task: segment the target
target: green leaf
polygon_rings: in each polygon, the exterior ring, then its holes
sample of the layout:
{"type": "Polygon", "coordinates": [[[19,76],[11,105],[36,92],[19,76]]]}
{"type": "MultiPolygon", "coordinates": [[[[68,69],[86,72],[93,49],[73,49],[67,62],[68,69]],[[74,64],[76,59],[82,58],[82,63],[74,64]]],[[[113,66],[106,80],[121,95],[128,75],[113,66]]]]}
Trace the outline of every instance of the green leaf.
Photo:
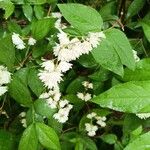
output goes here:
{"type": "Polygon", "coordinates": [[[150,107],[149,108],[148,106],[150,106],[150,99],[149,100],[150,94],[150,81],[137,81],[133,82],[130,82],[122,84],[117,85],[113,87],[107,91],[99,95],[92,99],[93,102],[100,105],[102,107],[106,107],[115,110],[125,112],[133,113],[142,112],[142,110],[143,108],[148,107],[147,109],[148,112],[150,112],[150,107]]]}
{"type": "Polygon", "coordinates": [[[26,4],[22,6],[23,12],[26,18],[30,21],[32,20],[33,12],[32,6],[28,4],[26,4]]]}
{"type": "Polygon", "coordinates": [[[52,118],[48,119],[48,125],[55,130],[55,132],[59,135],[61,135],[62,130],[63,126],[63,124],[57,121],[55,118],[51,117],[52,118]]]}
{"type": "Polygon", "coordinates": [[[82,33],[86,33],[92,31],[100,31],[103,23],[102,19],[99,13],[94,9],[90,7],[82,5],[83,4],[59,4],[58,6],[64,17],[73,27],[77,29],[82,33]]]}
{"type": "Polygon", "coordinates": [[[43,18],[45,19],[41,19],[32,23],[32,34],[35,39],[39,40],[45,37],[48,33],[53,26],[54,28],[54,24],[55,20],[54,18],[43,18]]]}
{"type": "Polygon", "coordinates": [[[39,140],[42,145],[46,148],[57,150],[60,150],[60,146],[59,139],[57,135],[54,130],[50,127],[42,123],[36,123],[36,130],[38,137],[39,140]]]}
{"type": "Polygon", "coordinates": [[[100,12],[100,14],[102,17],[104,21],[109,20],[110,17],[116,15],[117,13],[117,3],[115,1],[111,1],[107,3],[105,4],[107,5],[105,5],[101,8],[99,12],[100,12]]]}
{"type": "Polygon", "coordinates": [[[8,68],[12,68],[14,64],[15,58],[15,50],[12,43],[11,38],[12,37],[8,36],[7,37],[0,39],[0,62],[4,63],[8,68]]]}
{"type": "Polygon", "coordinates": [[[88,68],[92,68],[97,66],[96,62],[91,53],[87,55],[83,55],[77,60],[83,67],[88,68]]]}
{"type": "Polygon", "coordinates": [[[148,20],[144,20],[140,22],[142,23],[141,24],[145,35],[148,41],[150,42],[150,21],[148,20]]]}
{"type": "Polygon", "coordinates": [[[123,125],[123,134],[127,135],[128,134],[132,133],[135,129],[142,125],[143,121],[144,120],[142,120],[133,114],[127,114],[125,117],[123,125]]]}
{"type": "Polygon", "coordinates": [[[133,149],[140,150],[149,150],[150,148],[150,132],[149,132],[147,133],[146,133],[137,138],[126,146],[124,150],[135,150],[133,149]]]}
{"type": "Polygon", "coordinates": [[[38,142],[38,138],[36,133],[35,126],[36,125],[32,124],[26,129],[24,130],[26,131],[24,131],[20,141],[18,150],[28,150],[26,149],[31,150],[37,150],[38,142]]]}
{"type": "Polygon", "coordinates": [[[146,1],[147,0],[134,0],[129,6],[127,13],[127,18],[131,17],[135,15],[137,15],[137,14],[143,7],[146,1]]]}
{"type": "Polygon", "coordinates": [[[10,32],[14,32],[20,34],[22,33],[22,29],[21,28],[16,22],[12,21],[11,21],[9,22],[8,23],[8,28],[10,32]]]}
{"type": "Polygon", "coordinates": [[[12,2],[9,0],[3,0],[1,1],[0,2],[0,8],[1,8],[5,10],[5,16],[4,14],[5,19],[9,19],[7,18],[12,14],[14,10],[14,6],[12,2]]]}
{"type": "Polygon", "coordinates": [[[4,130],[0,130],[0,150],[15,150],[16,145],[14,139],[15,137],[10,133],[4,130]]]}
{"type": "Polygon", "coordinates": [[[43,84],[39,78],[38,75],[38,70],[37,70],[33,68],[32,67],[29,71],[28,78],[28,84],[31,89],[36,95],[38,97],[41,95],[45,88],[44,88],[43,84]]]}
{"type": "MultiPolygon", "coordinates": [[[[96,146],[95,142],[88,137],[84,136],[80,136],[80,134],[78,138],[77,137],[77,142],[83,145],[84,149],[91,150],[97,150],[97,146],[96,146]]],[[[82,149],[76,149],[79,150],[84,150],[82,149]]]]}
{"type": "Polygon", "coordinates": [[[114,134],[104,134],[106,135],[102,135],[101,138],[103,141],[109,144],[115,144],[117,141],[117,136],[114,134]]]}
{"type": "Polygon", "coordinates": [[[47,101],[43,99],[39,99],[35,101],[34,106],[36,113],[42,115],[42,116],[46,116],[47,118],[51,118],[56,111],[55,109],[51,109],[47,102],[45,102],[47,101]]]}
{"type": "Polygon", "coordinates": [[[67,88],[66,92],[70,94],[77,94],[78,91],[79,93],[79,91],[84,89],[82,83],[85,79],[84,77],[79,77],[77,78],[70,83],[67,88]]]}
{"type": "Polygon", "coordinates": [[[34,8],[35,15],[37,19],[42,19],[44,15],[44,11],[43,7],[39,5],[35,5],[34,8]]]}
{"type": "Polygon", "coordinates": [[[39,4],[37,5],[42,4],[46,3],[47,0],[26,0],[30,3],[35,5],[39,4]]]}
{"type": "Polygon", "coordinates": [[[18,70],[15,74],[15,76],[21,80],[24,84],[25,85],[27,86],[27,79],[29,71],[29,68],[25,67],[27,68],[22,68],[18,70]]]}
{"type": "Polygon", "coordinates": [[[143,59],[136,63],[136,67],[134,71],[131,70],[127,68],[125,69],[124,74],[123,81],[139,81],[150,80],[150,59],[148,58],[144,58],[146,59],[143,59]]]}
{"type": "Polygon", "coordinates": [[[19,103],[26,106],[30,106],[32,102],[32,99],[29,91],[25,83],[16,75],[14,75],[10,84],[9,85],[9,90],[10,94],[13,98],[15,100],[19,103]]]}
{"type": "Polygon", "coordinates": [[[93,56],[97,62],[105,68],[112,71],[117,74],[123,76],[123,64],[132,70],[134,70],[135,66],[135,61],[133,55],[132,48],[127,38],[124,33],[117,29],[110,29],[105,32],[106,38],[107,39],[103,39],[99,46],[93,50],[92,51],[93,56]]]}

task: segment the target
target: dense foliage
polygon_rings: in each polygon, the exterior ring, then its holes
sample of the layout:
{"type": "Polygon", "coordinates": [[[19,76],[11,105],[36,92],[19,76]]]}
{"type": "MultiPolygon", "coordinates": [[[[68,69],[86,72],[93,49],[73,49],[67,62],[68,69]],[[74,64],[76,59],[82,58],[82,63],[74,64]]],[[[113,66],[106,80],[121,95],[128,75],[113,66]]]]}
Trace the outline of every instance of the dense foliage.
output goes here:
{"type": "Polygon", "coordinates": [[[148,0],[45,0],[0,0],[0,85],[0,150],[61,150],[121,150],[146,150],[150,149],[150,64],[150,1],[148,0]]]}

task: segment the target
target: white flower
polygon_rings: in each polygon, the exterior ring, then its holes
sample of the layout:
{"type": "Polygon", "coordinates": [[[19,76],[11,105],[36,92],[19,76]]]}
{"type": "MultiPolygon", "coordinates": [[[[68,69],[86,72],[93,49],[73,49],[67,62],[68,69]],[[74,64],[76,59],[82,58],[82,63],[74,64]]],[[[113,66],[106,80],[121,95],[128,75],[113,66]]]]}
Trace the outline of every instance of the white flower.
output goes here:
{"type": "Polygon", "coordinates": [[[97,132],[98,128],[96,125],[93,125],[89,123],[85,123],[85,129],[88,133],[89,136],[93,136],[96,135],[96,130],[97,132]]]}
{"type": "Polygon", "coordinates": [[[63,108],[70,103],[69,102],[68,100],[62,100],[58,102],[60,103],[59,104],[60,108],[63,108]]]}
{"type": "Polygon", "coordinates": [[[131,51],[133,51],[133,55],[136,62],[140,61],[140,59],[137,54],[137,51],[133,50],[131,51]]]}
{"type": "Polygon", "coordinates": [[[139,113],[135,115],[137,116],[141,119],[146,119],[150,117],[150,113],[139,113]]]}
{"type": "Polygon", "coordinates": [[[25,44],[22,39],[21,39],[19,34],[13,33],[12,37],[12,41],[14,45],[15,45],[17,49],[24,49],[25,48],[25,44]]]}
{"type": "Polygon", "coordinates": [[[56,112],[53,116],[57,121],[58,119],[58,122],[63,123],[65,123],[68,119],[68,112],[66,112],[66,109],[60,109],[57,114],[56,112]]]}
{"type": "Polygon", "coordinates": [[[96,123],[102,127],[105,127],[106,125],[106,123],[101,120],[98,120],[96,123]]]}
{"type": "Polygon", "coordinates": [[[89,83],[88,87],[89,89],[93,89],[93,84],[91,83],[89,83]]]}
{"type": "Polygon", "coordinates": [[[90,93],[84,93],[86,94],[80,93],[78,91],[77,96],[78,98],[85,101],[88,101],[92,98],[90,93]]]}
{"type": "Polygon", "coordinates": [[[55,93],[53,97],[54,101],[57,101],[57,103],[60,99],[61,95],[62,94],[58,92],[56,93],[55,93]]]}
{"type": "Polygon", "coordinates": [[[100,42],[102,38],[106,38],[105,34],[102,32],[94,32],[96,33],[90,32],[88,36],[88,41],[91,43],[92,47],[96,48],[99,44],[99,42],[100,42]]]}
{"type": "Polygon", "coordinates": [[[85,40],[82,44],[81,42],[82,50],[82,54],[90,54],[88,53],[92,50],[92,46],[90,42],[86,41],[85,40]]]}
{"type": "Polygon", "coordinates": [[[84,94],[79,92],[78,91],[77,96],[78,98],[82,100],[84,100],[84,94]]]}
{"type": "Polygon", "coordinates": [[[106,125],[105,120],[106,122],[106,117],[105,116],[101,117],[102,116],[97,116],[94,118],[98,121],[96,123],[102,127],[105,127],[106,125]]]}
{"type": "Polygon", "coordinates": [[[57,34],[58,40],[59,38],[60,45],[68,45],[70,42],[69,38],[67,34],[65,32],[61,31],[61,32],[57,34]]]}
{"type": "Polygon", "coordinates": [[[16,45],[16,48],[21,50],[25,48],[25,45],[23,44],[18,44],[20,45],[16,45]]]}
{"type": "Polygon", "coordinates": [[[26,112],[22,112],[18,115],[21,117],[25,117],[26,116],[26,112]]]}
{"type": "Polygon", "coordinates": [[[89,114],[88,113],[87,118],[91,119],[95,117],[97,114],[94,112],[93,112],[89,114]]]}
{"type": "Polygon", "coordinates": [[[48,89],[51,89],[57,87],[58,85],[62,80],[63,73],[62,75],[60,72],[56,71],[51,72],[47,71],[40,71],[39,75],[38,73],[39,78],[44,84],[47,88],[48,86],[48,89]]]}
{"type": "Polygon", "coordinates": [[[44,69],[50,72],[54,71],[55,69],[55,65],[53,60],[44,60],[43,58],[43,61],[41,65],[44,69]]]}
{"type": "Polygon", "coordinates": [[[62,16],[63,15],[59,12],[55,12],[51,13],[52,15],[52,17],[60,19],[62,16]]]}
{"type": "Polygon", "coordinates": [[[72,68],[72,64],[64,61],[62,61],[58,64],[57,69],[58,70],[63,73],[64,73],[70,69],[72,68]]]}
{"type": "Polygon", "coordinates": [[[57,101],[55,101],[51,98],[49,98],[48,97],[47,102],[50,107],[50,108],[54,109],[57,108],[57,101]]]}
{"type": "Polygon", "coordinates": [[[26,128],[27,127],[27,123],[25,118],[23,119],[21,119],[22,126],[26,128]]]}
{"type": "Polygon", "coordinates": [[[46,99],[50,96],[49,93],[45,92],[46,93],[42,93],[39,97],[41,99],[46,99]]]}
{"type": "Polygon", "coordinates": [[[89,81],[86,81],[82,82],[82,85],[86,88],[93,89],[93,84],[88,82],[89,81]]]}
{"type": "Polygon", "coordinates": [[[7,86],[0,86],[0,96],[1,96],[5,93],[7,92],[7,86]]]}
{"type": "Polygon", "coordinates": [[[86,93],[84,96],[84,101],[88,101],[92,98],[91,95],[92,94],[86,93]]]}
{"type": "Polygon", "coordinates": [[[28,45],[33,46],[31,45],[35,45],[36,41],[34,38],[30,37],[28,41],[28,45]]]}
{"type": "Polygon", "coordinates": [[[6,84],[10,83],[11,79],[11,73],[7,71],[7,68],[3,66],[0,66],[0,85],[6,84]]]}

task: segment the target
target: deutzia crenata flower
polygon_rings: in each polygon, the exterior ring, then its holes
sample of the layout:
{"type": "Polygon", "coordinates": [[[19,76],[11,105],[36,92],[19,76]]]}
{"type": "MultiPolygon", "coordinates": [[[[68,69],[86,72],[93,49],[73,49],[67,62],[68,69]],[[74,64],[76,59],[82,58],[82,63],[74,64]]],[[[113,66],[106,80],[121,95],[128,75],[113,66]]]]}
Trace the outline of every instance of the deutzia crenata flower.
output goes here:
{"type": "Polygon", "coordinates": [[[41,99],[45,99],[49,98],[50,94],[49,96],[49,93],[45,92],[46,93],[42,93],[39,97],[41,99]]]}
{"type": "Polygon", "coordinates": [[[58,119],[58,122],[63,123],[65,123],[68,119],[68,113],[66,113],[65,109],[60,109],[57,114],[56,112],[53,116],[57,121],[58,119]]]}
{"type": "Polygon", "coordinates": [[[91,119],[95,117],[97,114],[94,112],[93,112],[89,114],[88,113],[87,118],[91,119]]]}
{"type": "Polygon", "coordinates": [[[68,102],[66,100],[63,105],[62,101],[61,104],[62,105],[66,106],[64,108],[60,108],[58,112],[53,115],[53,117],[57,120],[59,121],[57,122],[64,123],[68,120],[68,116],[71,109],[72,109],[72,105],[66,103],[68,102]]]}
{"type": "Polygon", "coordinates": [[[23,119],[21,119],[22,126],[25,128],[27,127],[27,123],[25,118],[23,119]]]}
{"type": "Polygon", "coordinates": [[[137,54],[137,51],[133,50],[131,51],[133,51],[133,55],[136,62],[140,61],[140,59],[137,54]]]}
{"type": "Polygon", "coordinates": [[[98,126],[90,124],[91,123],[85,123],[85,128],[88,133],[89,136],[95,136],[96,134],[97,129],[98,131],[98,126]]]}
{"type": "Polygon", "coordinates": [[[97,47],[97,46],[104,37],[105,39],[105,34],[103,32],[89,33],[90,34],[86,37],[83,37],[81,40],[77,38],[70,39],[66,33],[61,30],[60,29],[60,33],[56,36],[58,36],[59,44],[57,43],[53,50],[55,56],[57,56],[59,61],[65,61],[69,62],[70,61],[75,60],[81,56],[83,54],[88,54],[92,49],[93,48],[97,47]]]}
{"type": "Polygon", "coordinates": [[[12,37],[12,41],[14,45],[15,45],[17,49],[21,49],[21,50],[25,48],[25,44],[22,39],[21,39],[19,34],[13,33],[12,37]]]}
{"type": "Polygon", "coordinates": [[[38,74],[39,78],[44,84],[47,88],[48,86],[48,89],[52,89],[53,88],[58,87],[58,85],[62,80],[62,78],[63,74],[58,70],[56,64],[55,66],[54,61],[50,60],[46,61],[46,59],[42,64],[41,66],[45,69],[44,70],[40,70],[40,73],[38,74]]]}
{"type": "Polygon", "coordinates": [[[0,96],[1,96],[5,93],[7,92],[7,86],[0,86],[0,96]]]}
{"type": "Polygon", "coordinates": [[[66,28],[66,26],[65,25],[61,23],[61,19],[62,15],[60,12],[54,12],[53,14],[52,12],[52,17],[57,18],[57,19],[55,23],[55,28],[57,28],[59,30],[66,28]]]}
{"type": "Polygon", "coordinates": [[[69,104],[69,101],[67,100],[62,100],[60,101],[59,102],[59,107],[62,108],[69,104]]]}
{"type": "Polygon", "coordinates": [[[22,112],[18,115],[21,117],[25,117],[26,116],[26,112],[22,112]]]}
{"type": "Polygon", "coordinates": [[[62,61],[58,64],[57,68],[60,72],[65,73],[67,71],[72,68],[72,64],[64,61],[62,61]]]}
{"type": "Polygon", "coordinates": [[[87,81],[83,81],[85,82],[82,82],[82,84],[85,88],[89,89],[93,89],[93,84],[87,81]]]}
{"type": "Polygon", "coordinates": [[[59,71],[55,71],[55,69],[53,72],[45,71],[41,70],[39,74],[37,75],[39,75],[39,79],[43,82],[45,86],[49,89],[55,88],[57,85],[58,87],[58,85],[62,80],[62,76],[63,76],[59,71]]]}
{"type": "Polygon", "coordinates": [[[99,43],[100,42],[102,38],[106,38],[105,34],[102,32],[94,32],[96,33],[90,32],[88,36],[88,41],[91,43],[92,47],[96,48],[99,43]]]}
{"type": "Polygon", "coordinates": [[[50,98],[47,99],[47,102],[49,106],[53,109],[57,108],[57,101],[56,101],[50,97],[50,98]]]}
{"type": "Polygon", "coordinates": [[[58,33],[57,37],[58,37],[60,44],[61,45],[68,45],[70,42],[69,38],[67,34],[65,32],[61,31],[62,32],[58,33]]]}
{"type": "Polygon", "coordinates": [[[36,41],[34,38],[30,37],[28,41],[28,45],[32,46],[35,45],[36,41]]]}
{"type": "Polygon", "coordinates": [[[43,63],[41,65],[44,69],[50,72],[55,70],[55,67],[54,60],[47,60],[43,59],[43,63]]]}
{"type": "Polygon", "coordinates": [[[1,65],[0,68],[0,85],[6,84],[10,83],[11,79],[11,73],[7,71],[7,68],[1,65]]]}
{"type": "Polygon", "coordinates": [[[84,93],[86,94],[78,92],[77,95],[78,98],[84,101],[88,101],[92,98],[90,93],[84,93]]]}
{"type": "Polygon", "coordinates": [[[22,123],[22,126],[26,128],[27,126],[26,117],[25,119],[26,115],[26,112],[21,112],[19,115],[21,118],[20,122],[22,123]]]}
{"type": "Polygon", "coordinates": [[[97,122],[96,123],[102,127],[105,127],[106,125],[105,120],[106,122],[106,117],[102,117],[99,116],[95,117],[97,120],[97,122]]]}
{"type": "Polygon", "coordinates": [[[7,92],[7,88],[6,84],[10,83],[11,79],[11,73],[7,71],[7,68],[1,65],[0,66],[0,96],[7,92]]]}
{"type": "Polygon", "coordinates": [[[137,116],[141,119],[146,119],[150,117],[150,113],[139,113],[135,115],[137,116]]]}
{"type": "Polygon", "coordinates": [[[52,15],[52,17],[60,19],[62,16],[63,15],[59,12],[53,12],[52,15]]]}

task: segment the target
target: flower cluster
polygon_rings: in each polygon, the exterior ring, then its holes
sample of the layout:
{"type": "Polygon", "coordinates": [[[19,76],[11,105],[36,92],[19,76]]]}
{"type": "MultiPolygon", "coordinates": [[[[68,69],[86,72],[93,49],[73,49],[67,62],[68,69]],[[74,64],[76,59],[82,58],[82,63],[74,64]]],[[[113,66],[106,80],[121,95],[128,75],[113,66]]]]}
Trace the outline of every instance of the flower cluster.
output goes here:
{"type": "Polygon", "coordinates": [[[45,99],[47,103],[50,107],[50,108],[55,109],[57,108],[58,110],[59,111],[52,116],[61,123],[65,123],[68,119],[68,117],[69,113],[72,108],[72,106],[73,105],[69,104],[69,101],[65,99],[66,100],[62,100],[61,97],[61,93],[60,93],[58,88],[54,90],[50,90],[49,92],[46,92],[40,95],[40,98],[45,99]]]}
{"type": "Polygon", "coordinates": [[[85,123],[85,130],[89,133],[86,133],[90,136],[95,136],[96,134],[97,129],[98,131],[98,125],[101,126],[101,127],[105,127],[106,125],[105,120],[106,122],[106,118],[104,115],[103,117],[99,116],[94,112],[91,113],[87,115],[87,118],[90,119],[90,123],[85,123]],[[95,121],[96,119],[96,123],[97,125],[93,125],[93,121],[95,121]]]}
{"type": "Polygon", "coordinates": [[[7,88],[6,84],[10,83],[11,79],[11,74],[12,73],[8,72],[7,68],[1,65],[0,66],[0,96],[4,94],[7,90],[7,88]]]}
{"type": "Polygon", "coordinates": [[[41,67],[44,69],[39,71],[41,72],[38,75],[40,79],[48,89],[52,89],[58,87],[58,85],[62,80],[63,73],[64,73],[70,69],[71,67],[72,69],[72,64],[64,61],[58,62],[60,63],[56,62],[56,64],[54,60],[43,60],[43,64],[42,62],[41,67]]]}
{"type": "MultiPolygon", "coordinates": [[[[12,40],[13,44],[17,47],[16,48],[21,50],[25,48],[25,44],[20,35],[15,33],[14,32],[12,36],[12,40]]],[[[31,37],[28,39],[28,45],[32,46],[33,45],[36,43],[36,40],[31,37]]]]}
{"type": "Polygon", "coordinates": [[[21,120],[22,126],[26,128],[27,127],[26,116],[26,112],[21,112],[19,115],[21,119],[20,122],[21,120]]]}
{"type": "MultiPolygon", "coordinates": [[[[57,33],[58,41],[59,41],[53,48],[53,53],[55,57],[55,58],[51,60],[47,60],[43,59],[43,61],[41,64],[41,68],[39,74],[38,72],[39,79],[43,82],[45,87],[50,91],[46,93],[44,93],[39,97],[46,99],[48,103],[51,108],[57,108],[59,109],[57,113],[52,116],[60,122],[63,123],[67,121],[69,113],[72,108],[72,107],[67,100],[62,100],[60,99],[61,95],[58,91],[59,91],[59,83],[63,80],[63,76],[65,72],[72,68],[72,64],[70,62],[77,59],[78,58],[83,54],[88,54],[93,48],[97,47],[100,42],[104,37],[105,39],[105,35],[103,32],[89,33],[86,37],[74,38],[70,38],[62,29],[67,27],[61,23],[61,19],[62,15],[59,13],[52,13],[52,16],[58,20],[55,22],[55,26],[59,31],[58,35],[57,33]],[[54,97],[56,96],[57,98],[54,97]]],[[[91,99],[91,94],[87,93],[84,95],[79,94],[80,97],[84,98],[85,102],[91,99]]],[[[91,89],[93,88],[93,84],[91,83],[86,82],[82,85],[87,89],[91,89]]]]}
{"type": "Polygon", "coordinates": [[[84,85],[85,91],[84,93],[78,92],[77,95],[78,98],[86,102],[90,100],[92,97],[92,95],[86,91],[88,91],[88,89],[93,89],[93,84],[87,81],[83,81],[85,82],[82,82],[83,87],[84,85]]]}
{"type": "Polygon", "coordinates": [[[85,54],[89,54],[89,53],[93,48],[97,47],[100,42],[103,39],[101,38],[105,38],[105,34],[103,32],[89,33],[88,36],[84,37],[83,37],[80,39],[75,37],[75,38],[70,39],[68,35],[64,32],[61,29],[59,34],[58,32],[58,37],[59,43],[56,43],[56,45],[53,50],[54,52],[54,56],[55,54],[56,58],[57,56],[59,61],[63,61],[70,62],[70,61],[75,60],[81,56],[81,55],[85,54]]]}

